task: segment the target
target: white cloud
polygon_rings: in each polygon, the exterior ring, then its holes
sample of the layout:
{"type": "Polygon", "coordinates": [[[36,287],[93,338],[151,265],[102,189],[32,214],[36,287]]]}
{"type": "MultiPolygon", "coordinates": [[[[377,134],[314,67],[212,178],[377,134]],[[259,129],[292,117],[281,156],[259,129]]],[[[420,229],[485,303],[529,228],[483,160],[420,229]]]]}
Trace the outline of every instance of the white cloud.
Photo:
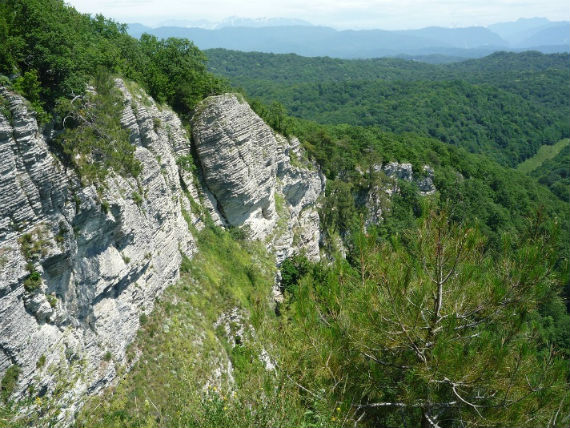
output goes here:
{"type": "Polygon", "coordinates": [[[521,17],[546,17],[552,20],[567,20],[570,15],[570,7],[567,0],[367,0],[192,0],[188,1],[176,0],[68,0],[68,3],[86,13],[100,13],[123,22],[139,22],[154,26],[167,19],[196,21],[202,19],[218,21],[230,16],[255,18],[268,17],[282,17],[303,19],[316,24],[329,25],[344,28],[374,28],[395,29],[416,28],[434,25],[448,26],[488,25],[496,22],[516,20],[521,17]]]}

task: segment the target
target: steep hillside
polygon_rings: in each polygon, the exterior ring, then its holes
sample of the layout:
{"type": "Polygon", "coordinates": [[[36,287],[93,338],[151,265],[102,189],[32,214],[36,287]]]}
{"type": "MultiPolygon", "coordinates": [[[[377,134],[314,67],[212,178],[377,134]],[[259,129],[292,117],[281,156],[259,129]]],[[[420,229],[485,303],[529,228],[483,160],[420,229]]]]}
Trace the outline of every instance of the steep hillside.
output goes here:
{"type": "Polygon", "coordinates": [[[486,154],[504,165],[514,166],[535,154],[541,145],[554,143],[569,134],[570,94],[568,89],[570,80],[567,55],[546,56],[538,53],[512,54],[496,54],[486,58],[455,64],[436,66],[397,60],[342,61],[323,58],[306,58],[284,55],[249,54],[221,51],[210,51],[209,69],[229,77],[234,84],[243,87],[249,97],[258,98],[267,104],[274,102],[282,103],[290,115],[323,123],[377,126],[386,131],[415,133],[434,137],[473,152],[486,154]]]}
{"type": "Polygon", "coordinates": [[[192,230],[202,229],[210,217],[222,225],[245,227],[243,235],[265,242],[280,261],[301,250],[314,259],[319,259],[319,221],[314,206],[324,186],[324,179],[316,170],[292,165],[289,156],[303,157],[298,144],[276,135],[242,102],[230,95],[208,99],[194,127],[204,186],[196,181],[192,168],[191,143],[176,114],[166,107],[159,107],[141,89],[117,79],[122,98],[122,126],[128,131],[141,172],[133,177],[111,172],[88,186],[73,170],[65,167],[50,149],[51,138],[41,134],[34,116],[22,98],[4,89],[1,94],[9,114],[0,116],[5,153],[2,180],[2,263],[0,277],[2,286],[1,309],[2,372],[18,366],[18,381],[7,397],[22,398],[39,390],[44,398],[31,407],[55,421],[69,421],[84,395],[96,393],[115,378],[118,367],[128,367],[125,352],[140,325],[141,318],[152,310],[155,300],[166,287],[178,281],[181,261],[193,256],[197,245],[185,219],[191,222],[192,230]],[[212,166],[206,145],[216,142],[216,159],[225,160],[212,166]],[[221,131],[225,139],[217,134],[201,137],[202,132],[221,131]],[[209,124],[202,131],[198,121],[209,124]],[[220,184],[230,192],[220,191],[220,184]]]}
{"type": "MultiPolygon", "coordinates": [[[[570,214],[568,204],[531,176],[419,132],[389,133],[376,126],[327,125],[288,116],[280,103],[267,105],[227,91],[228,84],[207,72],[204,55],[188,40],[128,37],[123,26],[103,18],[81,15],[60,0],[8,0],[0,3],[0,360],[0,426],[147,426],[151,427],[226,426],[567,426],[570,418],[568,375],[570,317],[560,292],[568,292],[570,214]]],[[[475,120],[496,124],[514,154],[527,153],[506,137],[555,136],[558,128],[544,129],[542,123],[559,117],[544,113],[564,96],[549,94],[564,71],[555,66],[561,58],[535,56],[536,64],[506,54],[516,73],[534,84],[525,98],[516,84],[510,90],[505,73],[496,77],[505,88],[475,82],[479,73],[485,80],[501,67],[501,55],[487,59],[473,82],[429,81],[423,105],[410,88],[421,94],[422,81],[387,82],[391,91],[405,93],[415,104],[402,104],[399,114],[417,128],[431,102],[465,114],[442,127],[442,136],[468,129],[475,120]],[[440,89],[449,99],[429,98],[440,89]],[[512,101],[519,109],[500,104],[512,101]]],[[[569,153],[563,150],[550,161],[560,163],[569,153]]],[[[388,63],[396,77],[400,62],[388,63]]],[[[361,84],[334,80],[328,85],[361,84]]],[[[332,71],[339,64],[323,61],[332,71]]],[[[410,65],[408,77],[420,71],[410,65]]]]}

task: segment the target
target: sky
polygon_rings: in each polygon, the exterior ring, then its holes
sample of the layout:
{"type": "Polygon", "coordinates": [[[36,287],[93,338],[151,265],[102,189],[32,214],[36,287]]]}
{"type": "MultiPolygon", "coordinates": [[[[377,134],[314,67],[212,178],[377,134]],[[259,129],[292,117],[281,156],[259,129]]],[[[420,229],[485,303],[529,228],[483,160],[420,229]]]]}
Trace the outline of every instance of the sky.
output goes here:
{"type": "Polygon", "coordinates": [[[570,16],[569,0],[368,0],[170,0],[65,0],[82,12],[91,14],[100,13],[121,22],[132,23],[136,22],[151,26],[157,26],[165,23],[206,20],[213,22],[219,22],[231,16],[250,18],[267,18],[278,17],[302,19],[317,25],[324,25],[342,29],[353,29],[376,28],[389,30],[422,28],[428,26],[460,27],[473,26],[484,26],[499,22],[513,21],[519,18],[544,17],[554,21],[568,20],[570,16]]]}

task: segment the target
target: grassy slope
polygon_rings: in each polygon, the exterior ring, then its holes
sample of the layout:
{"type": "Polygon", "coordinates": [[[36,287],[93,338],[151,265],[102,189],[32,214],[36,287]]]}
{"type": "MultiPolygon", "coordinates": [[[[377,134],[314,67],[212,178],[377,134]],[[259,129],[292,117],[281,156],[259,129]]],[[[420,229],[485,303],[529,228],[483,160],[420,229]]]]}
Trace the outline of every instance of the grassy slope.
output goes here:
{"type": "Polygon", "coordinates": [[[533,157],[526,160],[518,165],[517,169],[523,173],[528,174],[540,167],[545,161],[553,158],[566,146],[570,145],[570,139],[564,139],[553,145],[543,145],[533,157]]]}
{"type": "Polygon", "coordinates": [[[80,427],[113,427],[136,426],[154,427],[229,426],[304,426],[317,422],[312,413],[308,414],[296,387],[278,371],[266,371],[260,357],[262,342],[271,353],[272,342],[276,347],[279,341],[276,315],[270,310],[269,298],[274,276],[273,260],[259,243],[235,240],[230,233],[216,228],[207,228],[198,234],[199,251],[194,258],[183,263],[183,274],[179,283],[168,288],[143,326],[129,352],[131,357],[140,356],[132,369],[116,387],[110,388],[101,396],[91,398],[78,416],[76,425],[80,427]],[[221,315],[230,313],[236,309],[249,316],[249,321],[255,330],[241,334],[238,346],[231,346],[238,334],[240,321],[232,317],[229,336],[223,327],[214,325],[221,315]],[[215,374],[227,358],[232,362],[235,383],[231,382],[226,372],[215,374]]]}

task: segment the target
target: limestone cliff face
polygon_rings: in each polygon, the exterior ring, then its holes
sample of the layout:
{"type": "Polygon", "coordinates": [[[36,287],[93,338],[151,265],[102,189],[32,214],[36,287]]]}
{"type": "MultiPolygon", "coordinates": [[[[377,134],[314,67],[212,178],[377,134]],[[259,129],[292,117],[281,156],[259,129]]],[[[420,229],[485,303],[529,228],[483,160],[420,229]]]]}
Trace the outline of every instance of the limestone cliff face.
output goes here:
{"type": "Polygon", "coordinates": [[[276,135],[247,105],[231,95],[208,98],[199,108],[192,125],[202,176],[198,181],[180,161],[192,155],[191,142],[178,117],[168,108],[160,107],[141,90],[117,80],[116,84],[123,94],[122,124],[130,133],[142,171],[138,178],[127,178],[111,173],[104,183],[84,187],[73,170],[65,167],[50,149],[52,136],[44,136],[40,131],[34,115],[23,98],[0,87],[0,224],[0,379],[9,367],[16,365],[21,370],[13,397],[24,397],[31,386],[63,410],[58,416],[60,423],[70,422],[84,395],[98,392],[115,378],[118,368],[128,366],[125,357],[126,347],[135,337],[141,315],[152,310],[154,301],[167,286],[177,281],[182,254],[192,257],[197,248],[187,225],[188,218],[199,230],[204,224],[200,213],[209,210],[213,219],[221,225],[247,227],[253,239],[263,240],[278,262],[297,251],[305,250],[309,257],[318,259],[320,232],[316,204],[324,188],[324,178],[312,164],[304,159],[298,140],[276,135]],[[188,194],[202,207],[193,213],[188,194]]]}
{"type": "Polygon", "coordinates": [[[377,164],[372,166],[372,171],[380,176],[380,183],[369,190],[366,195],[364,204],[366,208],[367,214],[365,222],[366,226],[377,224],[383,220],[383,212],[388,205],[387,198],[391,197],[394,193],[399,191],[398,180],[416,183],[420,196],[426,196],[434,194],[437,191],[433,182],[434,170],[428,165],[424,165],[423,170],[425,176],[414,179],[412,164],[408,163],[389,162],[385,164],[377,164]]]}
{"type": "Polygon", "coordinates": [[[124,363],[125,348],[132,340],[139,326],[140,315],[151,310],[155,299],[165,287],[177,280],[182,251],[190,256],[196,247],[182,214],[182,207],[189,202],[182,198],[180,174],[176,165],[176,157],[190,153],[190,142],[177,116],[168,109],[159,110],[153,102],[132,96],[121,81],[116,81],[124,95],[123,125],[130,130],[132,142],[136,147],[135,155],[144,167],[138,180],[113,175],[104,183],[94,186],[82,187],[74,172],[66,169],[51,152],[44,136],[39,132],[36,120],[22,98],[4,89],[0,93],[7,108],[0,117],[0,376],[13,364],[21,368],[17,392],[22,394],[30,384],[50,397],[59,386],[65,385],[63,396],[54,398],[71,414],[80,396],[97,391],[114,377],[117,366],[124,363]],[[142,201],[133,199],[134,192],[142,193],[142,201]],[[39,273],[33,281],[29,277],[30,270],[39,273]]]}
{"type": "Polygon", "coordinates": [[[324,190],[325,177],[317,171],[316,166],[305,160],[298,139],[289,140],[275,133],[253,112],[248,104],[232,94],[206,98],[198,108],[192,123],[193,136],[206,188],[212,195],[221,221],[225,224],[236,227],[246,227],[250,232],[250,238],[264,240],[276,254],[278,263],[295,252],[304,250],[309,258],[319,259],[319,220],[316,208],[318,199],[324,190]]]}

